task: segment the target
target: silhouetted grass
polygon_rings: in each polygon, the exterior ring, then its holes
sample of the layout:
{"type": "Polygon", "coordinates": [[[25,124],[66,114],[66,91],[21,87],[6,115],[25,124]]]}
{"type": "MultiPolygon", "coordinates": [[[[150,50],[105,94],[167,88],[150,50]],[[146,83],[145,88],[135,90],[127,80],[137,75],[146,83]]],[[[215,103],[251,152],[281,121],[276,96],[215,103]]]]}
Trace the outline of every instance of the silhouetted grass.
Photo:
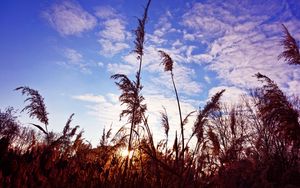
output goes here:
{"type": "MultiPolygon", "coordinates": [[[[262,81],[262,86],[254,90],[237,105],[229,107],[225,104],[220,102],[224,90],[218,92],[201,108],[197,112],[191,135],[185,136],[183,127],[187,122],[190,115],[196,112],[191,112],[183,119],[181,115],[180,102],[173,76],[173,61],[169,55],[160,50],[165,71],[170,71],[178,106],[179,123],[181,134],[178,139],[177,130],[175,134],[174,143],[168,145],[169,137],[169,131],[177,125],[171,125],[166,110],[161,113],[162,130],[166,137],[155,145],[153,135],[145,113],[147,109],[144,98],[141,94],[141,67],[144,53],[145,27],[150,1],[148,1],[142,18],[138,20],[138,26],[136,30],[135,51],[139,65],[135,79],[131,80],[127,75],[117,74],[112,76],[121,91],[120,100],[121,104],[125,105],[125,109],[121,112],[120,117],[128,117],[127,121],[130,127],[124,126],[119,129],[115,135],[111,135],[112,127],[108,131],[104,129],[98,146],[93,147],[82,137],[83,131],[78,131],[79,126],[72,126],[73,113],[68,119],[61,132],[55,133],[48,130],[48,115],[43,98],[38,91],[27,87],[20,87],[16,89],[27,95],[25,102],[29,102],[22,111],[27,111],[30,117],[38,119],[44,126],[33,124],[36,128],[24,126],[18,119],[17,112],[11,107],[0,111],[0,187],[234,187],[300,187],[300,127],[299,123],[300,107],[299,97],[290,98],[279,88],[275,82],[265,75],[257,73],[256,77],[262,81]],[[121,152],[125,147],[130,154],[122,157],[121,152]]],[[[290,64],[297,64],[297,54],[289,51],[297,52],[295,41],[284,26],[287,41],[283,43],[286,51],[281,55],[290,64]]]]}

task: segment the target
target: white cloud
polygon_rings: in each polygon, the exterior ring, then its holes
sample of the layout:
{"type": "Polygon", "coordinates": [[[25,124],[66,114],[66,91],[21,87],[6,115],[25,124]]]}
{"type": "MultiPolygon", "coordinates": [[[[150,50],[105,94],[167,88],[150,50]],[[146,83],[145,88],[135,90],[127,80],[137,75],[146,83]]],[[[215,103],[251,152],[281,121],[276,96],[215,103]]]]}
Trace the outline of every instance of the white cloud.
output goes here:
{"type": "MultiPolygon", "coordinates": [[[[145,97],[147,105],[149,117],[149,124],[151,127],[153,131],[155,140],[157,141],[163,139],[164,139],[164,133],[163,128],[161,124],[161,116],[160,112],[164,111],[163,110],[163,105],[166,109],[169,117],[170,129],[170,138],[173,139],[173,135],[175,135],[175,131],[180,132],[180,124],[178,108],[176,99],[167,97],[161,94],[157,94],[155,95],[145,95],[145,97]]],[[[181,100],[181,106],[183,118],[185,118],[187,114],[191,112],[196,110],[198,104],[188,102],[188,101],[181,100]]],[[[195,117],[191,116],[193,117],[190,117],[188,123],[185,127],[185,133],[186,137],[191,134],[192,128],[193,122],[194,124],[195,117]]]]}
{"type": "MultiPolygon", "coordinates": [[[[139,62],[136,57],[136,53],[130,53],[130,54],[123,56],[122,57],[122,62],[120,63],[113,63],[109,64],[108,69],[109,72],[114,74],[119,73],[130,75],[130,74],[135,75],[136,71],[137,71],[139,66],[139,62]]],[[[143,71],[147,71],[151,73],[158,71],[159,71],[158,67],[159,67],[160,58],[158,54],[157,49],[153,46],[145,46],[145,51],[142,66],[143,71]]]]}
{"type": "Polygon", "coordinates": [[[210,63],[213,59],[213,56],[209,54],[198,54],[193,56],[194,60],[194,62],[196,62],[200,64],[206,63],[210,63]]]}
{"type": "Polygon", "coordinates": [[[110,102],[111,101],[113,103],[118,103],[119,99],[119,96],[113,93],[109,93],[105,96],[107,96],[110,102]]]}
{"type": "Polygon", "coordinates": [[[124,74],[128,75],[134,71],[133,67],[130,65],[125,64],[109,63],[107,67],[108,71],[112,74],[124,74]]]}
{"type": "Polygon", "coordinates": [[[115,94],[109,93],[105,95],[98,95],[87,93],[89,94],[84,94],[71,97],[74,99],[90,103],[85,106],[88,110],[88,114],[97,118],[101,126],[108,126],[112,124],[113,122],[114,126],[114,127],[113,131],[117,131],[121,126],[127,122],[124,120],[121,122],[117,121],[122,108],[119,103],[115,94]]]}
{"type": "MultiPolygon", "coordinates": [[[[145,102],[147,105],[147,111],[148,121],[150,128],[153,133],[156,144],[159,140],[164,139],[164,133],[163,128],[161,125],[161,117],[160,113],[163,110],[162,105],[166,108],[169,118],[170,124],[170,137],[172,140],[176,130],[180,130],[180,123],[178,112],[177,103],[175,98],[170,98],[163,96],[165,95],[157,94],[155,95],[145,95],[145,102]]],[[[109,93],[106,96],[90,94],[85,94],[72,97],[75,99],[88,102],[94,102],[85,107],[88,108],[88,114],[95,117],[100,121],[101,125],[107,125],[113,124],[114,128],[113,131],[116,132],[122,125],[126,124],[126,117],[122,118],[122,121],[118,121],[118,117],[121,112],[125,107],[120,105],[117,94],[109,93]]],[[[181,100],[181,106],[183,117],[184,117],[189,113],[196,110],[195,104],[190,101],[181,100]]],[[[186,135],[191,135],[192,127],[195,117],[191,117],[188,124],[185,127],[186,135]]]]}
{"type": "Polygon", "coordinates": [[[99,33],[102,38],[108,39],[114,41],[123,41],[126,39],[125,24],[123,20],[116,18],[115,19],[111,19],[104,21],[103,25],[104,27],[104,29],[99,33]]]}
{"type": "Polygon", "coordinates": [[[211,81],[210,77],[206,75],[205,77],[204,75],[204,79],[209,85],[211,82],[211,81]]]}
{"type": "Polygon", "coordinates": [[[167,40],[163,38],[158,36],[159,35],[152,34],[148,34],[147,33],[146,38],[147,41],[151,41],[153,43],[157,45],[165,44],[167,41],[167,40]]]}
{"type": "Polygon", "coordinates": [[[65,60],[62,61],[58,61],[57,64],[63,66],[67,68],[80,70],[83,73],[87,74],[91,74],[92,73],[91,68],[95,66],[94,64],[89,63],[85,62],[84,58],[82,54],[76,50],[71,48],[66,48],[62,50],[62,54],[65,60]]]}
{"type": "Polygon", "coordinates": [[[159,45],[165,44],[167,41],[168,40],[164,39],[164,36],[169,33],[175,32],[177,31],[175,28],[174,29],[170,20],[171,17],[172,19],[172,15],[170,11],[166,11],[165,14],[164,14],[159,18],[158,22],[155,26],[155,28],[152,34],[148,34],[146,35],[147,39],[148,40],[154,44],[159,45]]]}
{"type": "Polygon", "coordinates": [[[96,64],[100,67],[104,67],[104,63],[103,62],[99,62],[96,64]]]}
{"type": "MultiPolygon", "coordinates": [[[[193,80],[194,76],[195,78],[195,71],[192,69],[175,63],[173,66],[174,66],[173,70],[174,74],[174,78],[177,89],[179,93],[182,93],[188,95],[196,95],[200,93],[201,93],[202,89],[201,84],[193,80]]],[[[173,92],[173,87],[170,73],[168,72],[161,72],[158,77],[156,77],[152,78],[152,81],[157,85],[162,87],[163,88],[168,89],[173,92]]],[[[160,69],[163,70],[163,68],[161,65],[160,69]]]]}
{"type": "MultiPolygon", "coordinates": [[[[145,50],[142,67],[142,71],[148,73],[152,75],[149,80],[148,84],[152,84],[160,90],[159,88],[168,89],[170,93],[173,93],[173,87],[170,74],[169,72],[164,72],[164,68],[161,64],[161,59],[158,52],[158,49],[154,48],[156,47],[151,45],[149,46],[145,46],[145,50]]],[[[195,70],[187,67],[184,63],[177,63],[177,59],[184,59],[176,50],[167,50],[163,49],[173,58],[174,62],[174,70],[173,68],[175,83],[176,81],[176,86],[179,92],[184,94],[191,95],[199,94],[202,90],[201,84],[195,81],[196,75],[195,70]]],[[[108,71],[113,74],[118,73],[134,75],[138,69],[139,64],[135,54],[132,53],[123,57],[123,63],[113,63],[108,65],[108,71]]]]}
{"type": "Polygon", "coordinates": [[[131,33],[126,30],[126,24],[125,20],[122,15],[118,14],[114,8],[107,6],[103,6],[105,7],[98,7],[96,10],[96,14],[101,20],[101,29],[98,34],[99,38],[98,42],[99,42],[101,48],[100,50],[100,54],[106,56],[113,56],[123,51],[124,50],[129,48],[128,41],[131,37],[131,33]]]}
{"type": "Polygon", "coordinates": [[[55,4],[50,8],[42,13],[42,16],[47,20],[50,25],[62,35],[64,36],[69,35],[78,35],[85,31],[86,31],[90,30],[94,28],[97,22],[95,17],[90,14],[86,11],[77,3],[69,1],[64,1],[63,3],[59,4],[55,4]]]}
{"type": "Polygon", "coordinates": [[[157,37],[161,37],[163,36],[172,29],[172,25],[168,18],[170,17],[166,15],[168,14],[166,14],[164,15],[158,20],[158,24],[156,25],[156,29],[154,31],[154,35],[159,36],[157,37]]]}
{"type": "Polygon", "coordinates": [[[77,99],[83,101],[97,103],[105,102],[105,98],[104,97],[100,95],[89,94],[85,94],[83,95],[74,96],[71,98],[77,99]]]}
{"type": "MultiPolygon", "coordinates": [[[[184,26],[194,29],[201,32],[205,34],[216,35],[221,35],[225,32],[227,28],[227,24],[223,22],[222,18],[226,17],[231,14],[226,10],[225,10],[221,7],[210,4],[195,3],[191,9],[186,12],[183,16],[183,20],[182,22],[184,26]],[[216,19],[217,16],[222,19],[216,19]]],[[[186,39],[190,38],[191,40],[193,39],[191,35],[186,33],[186,39]]]]}
{"type": "Polygon", "coordinates": [[[183,45],[181,41],[177,39],[172,45],[172,47],[180,46],[183,45]]]}
{"type": "Polygon", "coordinates": [[[288,92],[299,92],[294,89],[295,83],[300,81],[300,73],[296,73],[294,69],[281,61],[278,62],[277,56],[279,55],[282,49],[279,43],[282,34],[281,23],[288,18],[288,23],[293,31],[300,26],[300,22],[290,18],[289,9],[281,9],[288,4],[285,0],[280,3],[273,3],[269,1],[257,4],[252,2],[250,4],[233,1],[230,3],[213,2],[207,3],[195,3],[192,8],[184,14],[182,24],[190,30],[190,34],[199,39],[204,39],[196,35],[200,33],[205,37],[209,39],[207,53],[194,56],[193,59],[198,59],[208,63],[206,68],[216,72],[218,77],[223,85],[231,85],[243,88],[256,87],[261,85],[253,75],[258,72],[266,75],[278,83],[281,88],[288,92]],[[292,78],[286,75],[294,75],[292,78]],[[276,13],[278,17],[274,19],[276,13]]]}
{"type": "Polygon", "coordinates": [[[129,48],[129,45],[127,43],[119,42],[114,42],[108,39],[99,39],[98,42],[100,43],[101,47],[100,53],[105,56],[113,56],[118,53],[124,50],[125,49],[129,48]]]}
{"type": "MultiPolygon", "coordinates": [[[[151,75],[148,80],[148,84],[151,84],[158,88],[157,90],[168,89],[168,93],[173,93],[173,87],[171,77],[169,72],[164,72],[164,68],[161,64],[161,59],[158,50],[155,46],[151,45],[146,45],[145,48],[143,62],[142,67],[142,71],[147,73],[151,75]]],[[[199,94],[202,90],[202,85],[195,80],[196,76],[195,70],[186,66],[185,63],[176,63],[182,61],[190,61],[188,60],[182,60],[185,58],[180,55],[181,48],[174,50],[162,49],[165,51],[171,56],[174,61],[174,65],[173,67],[174,77],[179,94],[180,93],[188,95],[194,95],[199,94]]],[[[139,63],[137,59],[135,54],[132,53],[123,57],[123,63],[112,63],[108,65],[108,71],[113,74],[118,73],[126,74],[130,76],[135,74],[138,69],[139,63]]],[[[187,50],[186,53],[192,53],[187,50]]]]}
{"type": "Polygon", "coordinates": [[[75,50],[70,48],[67,48],[64,50],[64,54],[66,58],[67,58],[70,63],[78,64],[78,63],[82,62],[82,56],[83,58],[82,54],[81,54],[75,50]]]}
{"type": "Polygon", "coordinates": [[[294,70],[284,63],[279,63],[277,57],[281,49],[279,45],[277,37],[268,37],[258,31],[249,30],[247,33],[239,32],[229,34],[224,36],[213,42],[210,53],[214,58],[212,62],[209,66],[210,69],[216,71],[219,77],[224,83],[236,85],[240,87],[256,87],[259,83],[253,75],[258,72],[265,74],[276,81],[279,85],[283,85],[290,80],[285,75],[291,75],[294,70]],[[281,79],[286,78],[288,79],[281,79]]]}
{"type": "Polygon", "coordinates": [[[188,33],[186,33],[188,32],[184,30],[183,33],[183,38],[184,40],[193,41],[196,39],[196,35],[188,33]]]}
{"type": "Polygon", "coordinates": [[[228,104],[233,106],[239,104],[240,101],[241,103],[241,96],[247,94],[247,92],[243,90],[233,86],[232,87],[226,86],[217,86],[215,87],[214,87],[209,90],[208,99],[209,100],[212,96],[218,92],[219,92],[224,89],[225,89],[225,91],[222,96],[220,100],[221,100],[221,102],[228,104]]]}
{"type": "Polygon", "coordinates": [[[96,10],[95,15],[100,18],[102,19],[113,18],[118,17],[118,15],[115,10],[116,9],[111,8],[113,7],[107,6],[100,6],[102,7],[97,7],[96,10]]]}
{"type": "Polygon", "coordinates": [[[293,80],[288,82],[287,84],[290,92],[296,94],[298,94],[299,97],[300,82],[300,78],[298,74],[298,80],[293,80]]]}

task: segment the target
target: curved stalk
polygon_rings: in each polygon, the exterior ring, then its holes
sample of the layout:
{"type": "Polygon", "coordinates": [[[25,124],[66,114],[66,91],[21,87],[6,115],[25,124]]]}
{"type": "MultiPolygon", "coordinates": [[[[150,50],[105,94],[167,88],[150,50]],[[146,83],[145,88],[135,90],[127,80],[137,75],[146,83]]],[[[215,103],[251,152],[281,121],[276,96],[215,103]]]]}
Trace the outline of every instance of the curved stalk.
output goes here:
{"type": "Polygon", "coordinates": [[[171,70],[171,76],[174,89],[176,97],[178,108],[180,120],[181,129],[182,143],[182,161],[184,161],[184,149],[185,151],[184,147],[185,149],[184,140],[184,131],[182,118],[182,114],[180,104],[179,98],[176,86],[175,84],[173,72],[171,70]]]}

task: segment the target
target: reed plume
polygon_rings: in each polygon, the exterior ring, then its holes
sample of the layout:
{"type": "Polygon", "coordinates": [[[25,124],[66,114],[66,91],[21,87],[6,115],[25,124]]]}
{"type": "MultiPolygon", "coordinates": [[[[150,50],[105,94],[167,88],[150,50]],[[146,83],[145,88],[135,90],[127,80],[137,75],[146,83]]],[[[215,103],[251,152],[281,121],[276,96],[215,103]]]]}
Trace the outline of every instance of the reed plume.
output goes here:
{"type": "Polygon", "coordinates": [[[300,58],[299,47],[296,41],[293,37],[289,32],[285,25],[283,23],[282,25],[284,32],[284,36],[281,42],[282,46],[284,47],[284,51],[278,56],[279,59],[284,58],[285,62],[286,60],[288,64],[300,65],[300,58]]]}
{"type": "Polygon", "coordinates": [[[45,125],[45,130],[40,126],[35,124],[31,124],[38,128],[46,134],[48,133],[47,124],[48,126],[48,113],[46,110],[46,106],[44,103],[44,98],[40,95],[38,91],[30,88],[28,87],[19,87],[14,90],[21,90],[22,95],[27,95],[27,97],[24,102],[29,102],[29,104],[25,106],[22,110],[23,111],[28,111],[30,117],[36,117],[39,121],[45,125]]]}
{"type": "Polygon", "coordinates": [[[139,89],[137,88],[137,84],[135,81],[131,81],[126,75],[122,74],[115,74],[110,77],[114,79],[119,81],[114,83],[120,88],[118,89],[122,90],[122,94],[118,97],[121,103],[121,105],[126,105],[126,109],[122,110],[120,114],[120,119],[124,116],[128,116],[128,123],[132,123],[132,129],[136,125],[141,123],[143,119],[143,115],[147,109],[147,108],[146,104],[142,104],[143,100],[144,102],[144,97],[140,95],[139,94],[139,89]]]}
{"type": "Polygon", "coordinates": [[[185,148],[184,141],[184,124],[182,119],[182,115],[180,103],[178,94],[174,79],[173,69],[173,65],[174,63],[171,57],[165,52],[161,50],[157,51],[159,52],[162,59],[162,61],[161,63],[164,67],[164,71],[170,71],[172,81],[174,90],[175,92],[177,103],[179,113],[180,123],[181,132],[182,140],[182,159],[184,162],[184,152],[185,148]]]}
{"type": "Polygon", "coordinates": [[[213,153],[216,157],[219,153],[220,151],[220,145],[219,140],[217,136],[212,130],[210,127],[208,133],[209,138],[211,141],[213,145],[213,153]]]}
{"type": "Polygon", "coordinates": [[[164,128],[165,133],[166,137],[165,146],[165,152],[166,156],[164,157],[167,157],[167,153],[168,147],[167,149],[169,131],[170,127],[169,122],[169,120],[166,109],[164,108],[166,107],[163,107],[164,111],[160,113],[161,115],[161,122],[164,128]]]}
{"type": "Polygon", "coordinates": [[[170,128],[169,124],[169,120],[165,107],[163,107],[164,111],[160,113],[161,115],[161,121],[165,131],[166,136],[168,137],[169,130],[170,128]]]}
{"type": "Polygon", "coordinates": [[[138,59],[141,59],[144,53],[144,49],[145,35],[145,27],[148,16],[148,11],[151,1],[152,0],[148,0],[147,4],[144,10],[144,13],[142,18],[138,18],[138,26],[136,30],[134,31],[135,35],[135,42],[134,40],[135,47],[134,52],[138,54],[138,59]]]}
{"type": "MultiPolygon", "coordinates": [[[[146,7],[144,8],[144,12],[142,18],[138,18],[138,28],[134,31],[135,35],[135,42],[134,40],[135,48],[133,51],[137,54],[137,58],[139,61],[139,66],[138,70],[136,74],[136,81],[131,81],[126,75],[120,74],[116,74],[110,77],[116,80],[120,81],[115,83],[118,85],[120,90],[122,90],[122,94],[120,95],[119,99],[122,103],[127,105],[127,108],[121,112],[120,117],[124,116],[128,116],[128,122],[131,124],[128,145],[128,152],[132,150],[133,131],[134,133],[135,131],[138,135],[139,129],[135,130],[136,125],[140,124],[143,120],[146,122],[144,114],[147,108],[146,104],[142,104],[144,97],[140,94],[142,89],[141,80],[141,74],[143,58],[144,53],[145,33],[145,27],[148,16],[148,11],[151,1],[152,0],[148,0],[146,7]]],[[[126,159],[124,171],[124,176],[122,180],[123,184],[125,182],[127,174],[129,156],[127,156],[126,159]]],[[[130,161],[131,164],[132,157],[130,161]]]]}
{"type": "Polygon", "coordinates": [[[284,94],[279,88],[275,82],[268,77],[257,72],[256,77],[264,83],[263,87],[256,90],[256,96],[259,99],[257,105],[256,103],[259,113],[260,117],[263,121],[265,125],[270,126],[271,130],[276,134],[280,136],[289,142],[293,142],[299,144],[300,144],[300,140],[298,136],[296,136],[300,134],[300,126],[298,121],[299,117],[298,111],[294,109],[292,104],[288,100],[284,94]]]}

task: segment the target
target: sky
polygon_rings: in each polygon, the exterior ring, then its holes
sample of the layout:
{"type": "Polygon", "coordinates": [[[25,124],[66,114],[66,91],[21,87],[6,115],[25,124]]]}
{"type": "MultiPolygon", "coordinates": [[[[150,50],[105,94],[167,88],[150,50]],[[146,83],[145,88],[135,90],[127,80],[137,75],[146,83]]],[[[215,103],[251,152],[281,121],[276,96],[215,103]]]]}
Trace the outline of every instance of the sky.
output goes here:
{"type": "MultiPolygon", "coordinates": [[[[84,131],[84,137],[95,146],[99,143],[103,128],[117,130],[126,123],[126,117],[119,121],[119,114],[125,107],[120,105],[118,98],[120,93],[110,76],[117,73],[127,74],[130,78],[134,78],[138,67],[138,62],[134,53],[134,30],[137,26],[137,17],[142,17],[145,0],[68,0],[64,1],[34,0],[11,0],[1,2],[0,11],[0,110],[12,106],[19,110],[20,118],[25,125],[36,120],[29,119],[27,114],[20,112],[24,106],[24,97],[14,89],[20,86],[28,86],[39,91],[45,99],[50,121],[48,129],[61,132],[70,114],[75,113],[73,125],[79,125],[84,131]]],[[[207,0],[199,1],[165,0],[161,1],[153,0],[149,9],[149,16],[146,27],[145,55],[142,70],[142,93],[146,100],[150,126],[156,141],[164,138],[164,132],[160,122],[160,114],[165,106],[170,119],[170,135],[174,135],[175,130],[179,130],[179,119],[175,95],[172,86],[170,74],[164,71],[157,50],[167,51],[174,61],[174,75],[181,102],[183,116],[202,107],[213,94],[222,89],[226,89],[221,101],[235,105],[241,94],[246,94],[249,89],[262,86],[253,75],[259,72],[270,77],[289,95],[300,95],[300,67],[288,65],[277,57],[283,51],[280,41],[284,33],[281,24],[285,24],[295,39],[300,40],[300,1],[296,0],[207,0]]],[[[193,116],[185,128],[188,135],[192,130],[193,116]]]]}

